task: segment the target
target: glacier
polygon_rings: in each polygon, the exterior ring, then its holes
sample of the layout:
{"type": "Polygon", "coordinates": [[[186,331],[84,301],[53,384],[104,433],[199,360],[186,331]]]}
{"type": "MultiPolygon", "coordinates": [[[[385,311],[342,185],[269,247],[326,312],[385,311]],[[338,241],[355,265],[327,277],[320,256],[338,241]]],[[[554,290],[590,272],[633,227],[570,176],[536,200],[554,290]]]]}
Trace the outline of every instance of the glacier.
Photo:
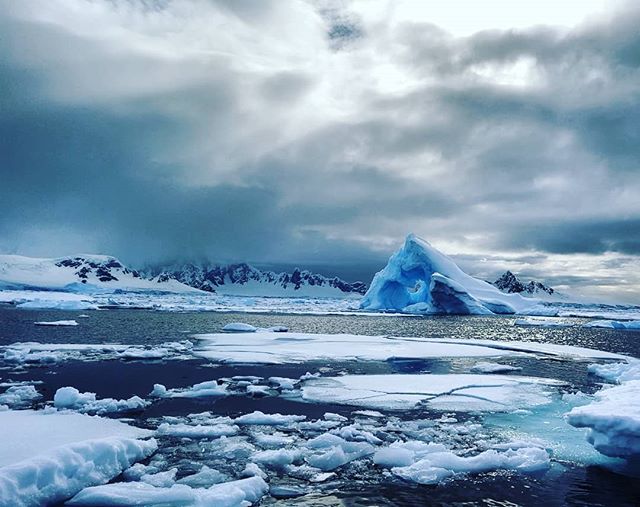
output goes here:
{"type": "Polygon", "coordinates": [[[365,310],[382,311],[398,311],[407,313],[430,314],[470,314],[481,315],[527,313],[528,310],[540,304],[540,300],[533,298],[526,298],[519,294],[505,293],[487,282],[475,278],[463,272],[452,259],[437,250],[426,241],[413,234],[408,234],[404,244],[389,260],[385,268],[375,275],[369,289],[361,301],[361,308],[365,310]]]}

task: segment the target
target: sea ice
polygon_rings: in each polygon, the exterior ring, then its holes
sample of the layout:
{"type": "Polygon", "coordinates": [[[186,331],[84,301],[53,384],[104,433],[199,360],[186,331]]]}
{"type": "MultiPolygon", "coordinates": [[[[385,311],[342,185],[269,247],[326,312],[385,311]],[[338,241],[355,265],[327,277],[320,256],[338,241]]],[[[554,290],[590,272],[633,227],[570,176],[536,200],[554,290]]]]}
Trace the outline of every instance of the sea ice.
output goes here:
{"type": "Polygon", "coordinates": [[[163,384],[154,384],[153,390],[151,391],[150,396],[162,398],[190,398],[211,397],[226,396],[228,393],[225,385],[213,380],[199,383],[187,388],[182,389],[178,388],[172,389],[167,389],[163,384]]]}
{"type": "Polygon", "coordinates": [[[129,506],[138,505],[189,506],[244,507],[259,501],[268,491],[268,484],[260,477],[255,476],[249,478],[228,482],[216,484],[208,488],[193,488],[184,484],[176,484],[171,487],[157,487],[141,482],[118,483],[86,488],[69,501],[67,505],[96,506],[129,506]]]}
{"type": "Polygon", "coordinates": [[[597,320],[586,323],[583,327],[596,328],[604,328],[620,330],[640,330],[640,320],[623,321],[607,320],[597,320]]]}
{"type": "Polygon", "coordinates": [[[266,414],[260,411],[256,411],[241,416],[234,419],[234,423],[241,425],[258,425],[281,426],[288,425],[296,422],[305,420],[307,416],[301,415],[284,415],[276,413],[277,414],[266,414]]]}
{"type": "Polygon", "coordinates": [[[137,396],[133,396],[126,400],[117,400],[112,398],[96,399],[96,394],[91,392],[81,393],[75,387],[62,387],[57,390],[54,396],[54,406],[59,409],[69,409],[81,412],[101,415],[109,413],[125,412],[141,410],[151,403],[137,396]]]}
{"type": "Polygon", "coordinates": [[[575,427],[584,427],[590,429],[587,439],[599,452],[608,456],[627,458],[640,456],[640,396],[640,380],[629,380],[620,385],[603,389],[595,394],[595,401],[590,404],[573,408],[567,415],[568,422],[575,427]]]}
{"type": "Polygon", "coordinates": [[[531,327],[554,327],[558,328],[565,327],[571,327],[573,324],[567,322],[562,320],[547,318],[523,318],[521,319],[516,319],[514,323],[516,326],[531,327]]]}
{"type": "Polygon", "coordinates": [[[8,388],[4,393],[0,395],[0,405],[5,405],[11,408],[18,408],[30,405],[33,401],[42,397],[42,395],[37,391],[33,385],[16,385],[8,388]]]}
{"type": "Polygon", "coordinates": [[[222,330],[225,332],[233,333],[240,332],[240,333],[253,332],[257,331],[258,328],[252,325],[244,323],[235,322],[231,323],[225,325],[222,330]]]}
{"type": "Polygon", "coordinates": [[[106,483],[136,462],[152,454],[157,448],[155,440],[139,440],[152,435],[150,431],[129,426],[119,421],[72,413],[21,410],[0,412],[0,425],[3,434],[0,440],[0,505],[20,506],[53,504],[69,498],[85,487],[106,483]]]}
{"type": "Polygon", "coordinates": [[[200,425],[176,424],[162,423],[158,428],[156,432],[156,436],[170,436],[177,437],[200,438],[217,438],[223,436],[231,436],[236,435],[239,431],[238,426],[226,424],[200,425]]]}
{"type": "Polygon", "coordinates": [[[425,404],[432,408],[441,410],[478,411],[507,411],[547,404],[551,395],[551,387],[563,384],[554,380],[530,377],[460,374],[438,375],[409,375],[395,374],[393,375],[347,375],[339,377],[325,377],[306,382],[302,387],[302,398],[307,401],[314,402],[330,403],[391,410],[404,410],[414,408],[419,404],[425,404]]]}
{"type": "Polygon", "coordinates": [[[78,326],[78,325],[77,321],[73,320],[60,320],[58,321],[42,321],[34,322],[35,325],[40,326],[78,326]]]}
{"type": "Polygon", "coordinates": [[[471,371],[481,373],[501,373],[513,371],[517,371],[521,370],[521,368],[503,364],[490,362],[477,362],[471,369],[471,371]]]}

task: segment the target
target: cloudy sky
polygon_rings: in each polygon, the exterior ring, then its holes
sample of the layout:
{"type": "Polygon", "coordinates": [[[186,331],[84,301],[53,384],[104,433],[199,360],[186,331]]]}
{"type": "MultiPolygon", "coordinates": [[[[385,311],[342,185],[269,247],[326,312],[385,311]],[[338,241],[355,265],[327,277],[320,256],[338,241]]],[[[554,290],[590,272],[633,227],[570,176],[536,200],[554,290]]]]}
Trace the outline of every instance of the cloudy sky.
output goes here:
{"type": "Polygon", "coordinates": [[[249,261],[265,264],[314,266],[352,278],[368,278],[411,230],[452,255],[471,273],[489,279],[505,269],[589,296],[640,303],[640,7],[616,0],[415,0],[0,0],[0,252],[42,256],[87,252],[110,253],[132,263],[206,257],[218,261],[249,261]]]}

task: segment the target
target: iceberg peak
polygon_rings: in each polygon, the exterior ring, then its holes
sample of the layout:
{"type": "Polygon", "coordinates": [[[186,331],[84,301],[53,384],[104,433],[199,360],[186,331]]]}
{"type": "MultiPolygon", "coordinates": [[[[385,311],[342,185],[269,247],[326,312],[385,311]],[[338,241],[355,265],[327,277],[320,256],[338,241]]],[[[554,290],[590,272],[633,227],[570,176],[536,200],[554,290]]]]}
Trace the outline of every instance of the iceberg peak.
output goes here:
{"type": "Polygon", "coordinates": [[[409,313],[438,314],[512,314],[524,307],[532,306],[535,301],[527,300],[518,294],[505,294],[489,283],[475,278],[463,272],[451,258],[436,249],[427,241],[410,232],[406,238],[403,246],[392,255],[384,269],[376,274],[361,303],[361,308],[368,310],[398,311],[409,313]]]}

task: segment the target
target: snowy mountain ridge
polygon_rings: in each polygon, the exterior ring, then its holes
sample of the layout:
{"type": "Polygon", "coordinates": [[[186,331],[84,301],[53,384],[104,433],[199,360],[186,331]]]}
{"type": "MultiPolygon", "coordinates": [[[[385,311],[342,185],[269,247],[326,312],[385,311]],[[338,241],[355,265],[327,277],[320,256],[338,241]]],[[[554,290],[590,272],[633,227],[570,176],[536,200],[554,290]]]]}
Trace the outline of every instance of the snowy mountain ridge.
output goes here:
{"type": "Polygon", "coordinates": [[[89,293],[103,290],[175,292],[179,293],[199,291],[173,279],[145,278],[137,271],[127,267],[114,257],[105,255],[83,254],[57,258],[34,258],[16,255],[0,255],[0,289],[17,289],[58,290],[89,293]]]}
{"type": "Polygon", "coordinates": [[[160,280],[175,279],[185,284],[198,289],[225,295],[263,295],[282,296],[341,297],[350,295],[361,296],[366,292],[366,285],[362,282],[347,282],[337,277],[329,277],[297,268],[290,273],[284,272],[279,273],[260,270],[246,263],[224,265],[203,263],[180,263],[169,266],[152,268],[141,271],[147,275],[156,277],[160,280]]]}
{"type": "Polygon", "coordinates": [[[552,295],[556,292],[553,288],[549,287],[538,281],[532,280],[527,283],[525,283],[518,279],[512,272],[508,270],[495,281],[491,283],[502,291],[508,293],[522,293],[534,295],[537,294],[544,293],[552,295]]]}

